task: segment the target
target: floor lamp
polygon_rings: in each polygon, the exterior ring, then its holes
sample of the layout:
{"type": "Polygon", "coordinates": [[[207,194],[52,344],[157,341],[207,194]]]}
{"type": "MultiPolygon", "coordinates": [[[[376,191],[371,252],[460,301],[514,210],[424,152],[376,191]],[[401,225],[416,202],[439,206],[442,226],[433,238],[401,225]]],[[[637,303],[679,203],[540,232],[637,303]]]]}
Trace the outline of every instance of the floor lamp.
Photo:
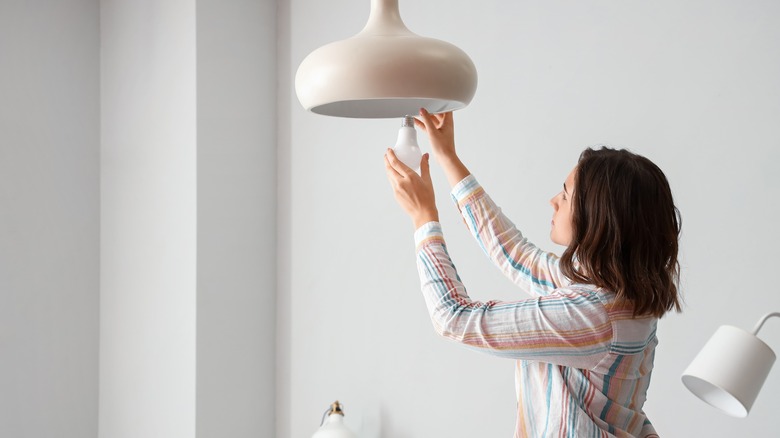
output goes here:
{"type": "Polygon", "coordinates": [[[721,326],[710,339],[682,375],[682,382],[692,393],[707,403],[732,416],[742,418],[747,416],[776,359],[775,354],[769,346],[756,336],[767,319],[771,317],[780,317],[780,312],[765,314],[758,322],[751,333],[733,326],[721,326]]]}

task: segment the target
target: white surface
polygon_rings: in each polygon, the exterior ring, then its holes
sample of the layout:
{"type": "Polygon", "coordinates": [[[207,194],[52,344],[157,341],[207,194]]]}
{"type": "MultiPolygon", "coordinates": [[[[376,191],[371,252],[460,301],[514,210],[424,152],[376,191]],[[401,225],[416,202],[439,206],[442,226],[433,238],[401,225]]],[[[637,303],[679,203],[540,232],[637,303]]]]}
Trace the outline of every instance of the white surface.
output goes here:
{"type": "Polygon", "coordinates": [[[101,235],[100,392],[99,436],[105,438],[164,436],[168,438],[194,437],[196,428],[196,153],[196,101],[195,2],[191,0],[162,1],[101,1],[101,235]]]}
{"type": "Polygon", "coordinates": [[[0,1],[0,187],[0,437],[27,438],[51,437],[80,438],[96,436],[98,407],[99,202],[99,12],[97,2],[79,0],[29,1],[0,1]]]}
{"type": "Polygon", "coordinates": [[[690,391],[711,405],[735,417],[745,417],[749,412],[771,369],[776,357],[771,348],[751,333],[733,326],[720,326],[683,373],[682,381],[690,391]]]}
{"type": "Polygon", "coordinates": [[[275,177],[275,2],[201,1],[164,2],[107,1],[102,3],[103,117],[103,255],[100,436],[251,437],[271,435],[274,425],[274,397],[275,177]]]}
{"type": "Polygon", "coordinates": [[[275,1],[197,0],[197,150],[198,154],[197,191],[197,267],[197,438],[253,438],[274,436],[275,375],[275,291],[276,109],[276,52],[275,1]]]}
{"type": "MultiPolygon", "coordinates": [[[[772,280],[778,262],[780,195],[776,164],[780,162],[780,50],[779,3],[771,1],[533,2],[427,0],[400,3],[402,17],[410,30],[454,43],[473,58],[481,79],[472,105],[455,114],[456,142],[467,165],[507,213],[534,242],[547,249],[561,251],[549,242],[550,198],[557,192],[583,147],[602,143],[627,147],[654,160],[668,176],[683,219],[682,262],[684,313],[661,320],[654,374],[645,409],[663,438],[761,436],[773,431],[776,407],[780,405],[780,372],[771,372],[747,419],[732,419],[695,398],[679,381],[683,371],[718,326],[728,324],[749,329],[764,312],[780,308],[780,296],[772,280]]],[[[338,397],[350,412],[345,421],[364,437],[511,436],[515,419],[513,363],[475,353],[435,337],[418,290],[411,225],[394,201],[383,170],[382,152],[393,143],[398,121],[339,119],[307,113],[298,103],[291,82],[297,66],[308,53],[325,43],[348,37],[363,24],[370,5],[367,0],[280,1],[280,225],[278,437],[311,437],[325,405],[338,397]]],[[[444,177],[434,164],[432,171],[450,254],[475,299],[523,297],[489,265],[449,201],[444,177]]],[[[760,334],[772,348],[780,347],[780,326],[772,318],[760,334]]],[[[423,152],[431,150],[421,136],[423,152]]]]}

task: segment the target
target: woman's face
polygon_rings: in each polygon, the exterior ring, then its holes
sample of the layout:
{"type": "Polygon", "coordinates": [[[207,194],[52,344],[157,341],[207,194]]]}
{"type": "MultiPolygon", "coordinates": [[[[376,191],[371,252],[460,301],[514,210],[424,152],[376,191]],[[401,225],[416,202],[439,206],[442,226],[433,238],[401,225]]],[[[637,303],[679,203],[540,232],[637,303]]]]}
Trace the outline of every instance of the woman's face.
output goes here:
{"type": "Polygon", "coordinates": [[[551,227],[550,237],[554,243],[565,246],[569,246],[573,236],[572,212],[571,199],[575,189],[574,184],[576,172],[576,166],[569,174],[563,185],[563,190],[553,197],[550,201],[550,203],[554,210],[551,227]]]}

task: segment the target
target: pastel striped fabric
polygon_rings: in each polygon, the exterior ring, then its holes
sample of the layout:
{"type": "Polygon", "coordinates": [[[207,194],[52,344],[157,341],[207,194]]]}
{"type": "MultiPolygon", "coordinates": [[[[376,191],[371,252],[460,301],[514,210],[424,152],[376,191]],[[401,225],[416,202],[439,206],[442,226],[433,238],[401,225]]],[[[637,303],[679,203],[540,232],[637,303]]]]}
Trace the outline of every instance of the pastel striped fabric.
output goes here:
{"type": "Polygon", "coordinates": [[[517,422],[515,437],[658,437],[642,409],[647,396],[656,344],[656,318],[633,318],[630,306],[617,304],[614,293],[586,284],[573,284],[560,272],[558,256],[540,250],[528,241],[502,213],[473,177],[469,176],[453,188],[452,194],[468,227],[485,253],[505,276],[533,297],[512,302],[474,301],[468,295],[448,254],[440,224],[432,221],[416,230],[417,259],[423,294],[435,330],[440,335],[486,353],[516,360],[517,422]]]}

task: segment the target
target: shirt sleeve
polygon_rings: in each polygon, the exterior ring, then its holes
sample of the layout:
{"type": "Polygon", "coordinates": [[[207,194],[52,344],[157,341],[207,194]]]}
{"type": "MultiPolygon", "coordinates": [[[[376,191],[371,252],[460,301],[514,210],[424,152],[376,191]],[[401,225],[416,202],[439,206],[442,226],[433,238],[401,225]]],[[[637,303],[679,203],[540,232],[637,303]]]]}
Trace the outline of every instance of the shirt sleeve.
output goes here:
{"type": "Polygon", "coordinates": [[[569,285],[570,281],[561,272],[559,258],[553,253],[542,251],[524,237],[514,224],[503,214],[501,210],[486,193],[473,176],[469,175],[453,187],[451,194],[461,213],[465,223],[483,251],[507,278],[527,293],[533,296],[547,295],[557,288],[569,285]]]}
{"type": "Polygon", "coordinates": [[[541,361],[584,369],[593,369],[609,354],[613,333],[612,325],[606,309],[596,293],[563,289],[557,290],[547,295],[520,301],[506,302],[495,301],[481,302],[470,299],[448,254],[439,222],[429,222],[415,232],[417,248],[417,264],[424,297],[434,328],[439,335],[484,352],[507,358],[541,361]]]}

